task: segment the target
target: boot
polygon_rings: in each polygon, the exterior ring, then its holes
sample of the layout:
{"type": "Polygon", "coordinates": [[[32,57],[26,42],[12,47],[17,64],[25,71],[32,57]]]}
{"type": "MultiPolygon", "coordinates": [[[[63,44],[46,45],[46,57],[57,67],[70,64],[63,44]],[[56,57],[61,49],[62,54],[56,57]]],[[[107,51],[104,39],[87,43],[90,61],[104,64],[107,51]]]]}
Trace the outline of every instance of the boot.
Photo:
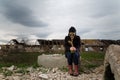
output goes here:
{"type": "Polygon", "coordinates": [[[78,69],[78,65],[74,65],[74,76],[78,76],[79,74],[78,69]]]}
{"type": "Polygon", "coordinates": [[[68,65],[69,73],[71,75],[73,75],[73,66],[72,65],[68,65]]]}

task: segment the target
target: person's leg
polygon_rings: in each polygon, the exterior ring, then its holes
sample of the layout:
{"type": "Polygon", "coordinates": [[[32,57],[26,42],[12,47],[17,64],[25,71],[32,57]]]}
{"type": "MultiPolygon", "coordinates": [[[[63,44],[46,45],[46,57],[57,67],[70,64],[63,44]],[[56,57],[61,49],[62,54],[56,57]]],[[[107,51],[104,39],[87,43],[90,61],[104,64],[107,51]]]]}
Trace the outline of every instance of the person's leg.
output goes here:
{"type": "Polygon", "coordinates": [[[68,52],[69,53],[65,53],[67,54],[66,58],[67,56],[68,66],[69,74],[72,75],[73,75],[73,64],[72,66],[73,58],[72,60],[73,56],[72,54],[68,52]]]}
{"type": "Polygon", "coordinates": [[[79,66],[78,67],[79,61],[79,53],[77,51],[76,54],[75,52],[73,56],[74,66],[74,76],[78,76],[79,74],[78,68],[79,66]]]}

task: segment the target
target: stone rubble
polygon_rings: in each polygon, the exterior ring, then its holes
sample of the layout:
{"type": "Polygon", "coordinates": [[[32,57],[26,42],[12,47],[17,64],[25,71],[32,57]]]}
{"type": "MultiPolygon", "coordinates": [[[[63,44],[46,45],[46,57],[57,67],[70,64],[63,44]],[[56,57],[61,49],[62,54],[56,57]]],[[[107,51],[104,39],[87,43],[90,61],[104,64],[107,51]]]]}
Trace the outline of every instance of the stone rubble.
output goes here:
{"type": "Polygon", "coordinates": [[[16,68],[13,64],[12,66],[7,68],[7,70],[12,71],[16,68]]]}
{"type": "MultiPolygon", "coordinates": [[[[0,80],[102,80],[103,76],[103,66],[101,66],[92,71],[90,74],[87,74],[83,73],[78,76],[78,77],[71,76],[67,73],[69,72],[62,71],[58,68],[51,68],[53,69],[49,68],[45,68],[41,67],[36,68],[30,67],[24,70],[23,70],[19,68],[15,68],[14,69],[12,68],[11,71],[12,69],[12,74],[10,75],[5,75],[5,71],[7,71],[7,69],[12,67],[13,67],[13,66],[10,67],[6,67],[2,68],[3,72],[0,73],[0,80]]],[[[17,66],[14,66],[15,67],[17,66]]]]}

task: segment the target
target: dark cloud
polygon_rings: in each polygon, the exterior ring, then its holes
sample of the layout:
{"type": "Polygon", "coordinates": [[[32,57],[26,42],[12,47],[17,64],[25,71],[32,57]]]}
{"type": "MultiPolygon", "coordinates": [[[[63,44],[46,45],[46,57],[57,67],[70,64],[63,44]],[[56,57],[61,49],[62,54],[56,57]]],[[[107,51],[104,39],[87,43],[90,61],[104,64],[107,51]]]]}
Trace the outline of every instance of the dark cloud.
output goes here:
{"type": "Polygon", "coordinates": [[[48,25],[42,21],[38,20],[34,17],[31,9],[25,6],[21,3],[17,2],[17,0],[15,2],[15,0],[12,2],[11,2],[8,0],[7,1],[3,1],[3,5],[4,3],[3,8],[4,10],[3,15],[10,21],[14,23],[20,24],[28,27],[43,27],[48,25]]]}
{"type": "Polygon", "coordinates": [[[41,38],[45,38],[50,34],[48,33],[40,33],[38,34],[35,35],[41,38]]]}

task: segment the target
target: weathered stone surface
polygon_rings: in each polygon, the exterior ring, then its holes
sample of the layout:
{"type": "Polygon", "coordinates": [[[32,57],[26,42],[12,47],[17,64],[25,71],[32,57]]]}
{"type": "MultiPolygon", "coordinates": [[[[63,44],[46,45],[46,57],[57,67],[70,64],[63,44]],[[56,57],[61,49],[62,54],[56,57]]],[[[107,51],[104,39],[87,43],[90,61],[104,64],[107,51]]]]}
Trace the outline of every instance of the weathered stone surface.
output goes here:
{"type": "Polygon", "coordinates": [[[27,71],[32,72],[34,71],[33,67],[29,67],[28,66],[27,71]]]}
{"type": "Polygon", "coordinates": [[[110,45],[107,50],[106,52],[104,64],[104,70],[105,68],[104,73],[104,80],[110,80],[111,77],[112,79],[112,80],[116,79],[114,80],[120,80],[120,46],[116,45],[110,45]]]}
{"type": "Polygon", "coordinates": [[[17,68],[16,67],[16,66],[13,65],[8,68],[7,69],[11,71],[12,71],[17,68]]]}
{"type": "Polygon", "coordinates": [[[66,67],[67,66],[67,62],[65,56],[60,54],[46,55],[42,54],[44,55],[40,55],[38,58],[38,64],[43,66],[46,67],[50,68],[59,67],[59,68],[62,67],[66,67]]]}
{"type": "Polygon", "coordinates": [[[44,79],[48,80],[48,78],[47,74],[41,74],[38,76],[42,79],[44,79]]]}

